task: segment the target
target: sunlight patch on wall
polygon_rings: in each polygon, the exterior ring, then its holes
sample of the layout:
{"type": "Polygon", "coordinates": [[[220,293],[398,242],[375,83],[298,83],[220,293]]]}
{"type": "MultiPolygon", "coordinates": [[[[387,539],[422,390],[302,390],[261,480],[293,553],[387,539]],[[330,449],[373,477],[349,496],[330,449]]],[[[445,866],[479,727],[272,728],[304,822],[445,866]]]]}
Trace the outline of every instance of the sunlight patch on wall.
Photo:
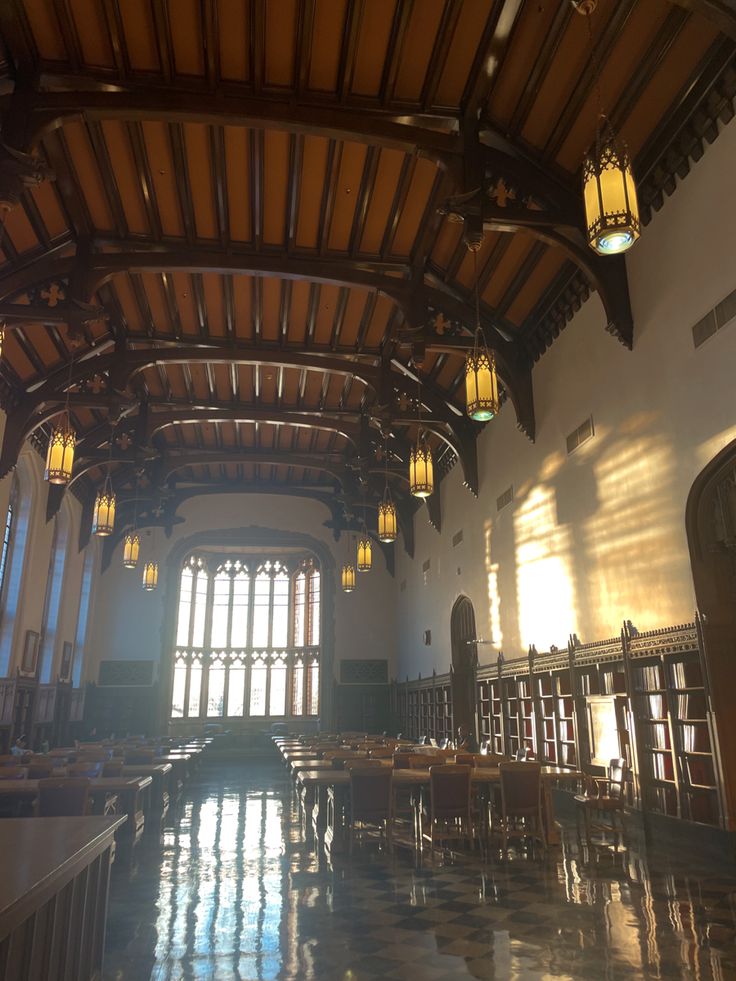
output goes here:
{"type": "Polygon", "coordinates": [[[520,639],[524,648],[533,643],[540,649],[548,648],[550,644],[564,645],[570,632],[574,631],[577,621],[575,592],[570,570],[569,554],[570,550],[568,530],[557,524],[555,495],[552,486],[538,486],[520,503],[514,517],[517,565],[517,583],[520,639]]]}
{"type": "Polygon", "coordinates": [[[485,565],[487,580],[488,612],[488,633],[485,639],[489,640],[494,647],[501,648],[503,641],[503,635],[501,627],[500,610],[500,595],[498,579],[499,571],[499,563],[493,561],[491,544],[492,540],[493,522],[487,519],[484,530],[485,548],[485,565]]]}
{"type": "Polygon", "coordinates": [[[590,617],[604,634],[630,617],[641,628],[675,621],[687,598],[673,593],[670,570],[686,545],[681,502],[674,501],[668,489],[675,485],[675,467],[686,465],[686,461],[674,454],[670,443],[661,437],[639,435],[636,439],[612,440],[606,448],[605,458],[592,464],[598,507],[584,522],[583,536],[576,550],[575,561],[586,571],[586,601],[590,617]],[[673,535],[673,529],[680,527],[681,536],[673,535]]]}

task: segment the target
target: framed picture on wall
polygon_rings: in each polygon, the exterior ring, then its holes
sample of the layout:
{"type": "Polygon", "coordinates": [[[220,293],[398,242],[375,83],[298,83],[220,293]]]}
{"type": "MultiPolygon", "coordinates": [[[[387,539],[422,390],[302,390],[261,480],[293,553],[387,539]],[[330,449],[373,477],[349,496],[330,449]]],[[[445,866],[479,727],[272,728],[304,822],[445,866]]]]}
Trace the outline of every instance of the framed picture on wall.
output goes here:
{"type": "Polygon", "coordinates": [[[20,672],[24,676],[31,677],[35,675],[37,663],[39,642],[40,636],[38,632],[33,630],[27,630],[26,633],[20,672]]]}
{"type": "Polygon", "coordinates": [[[71,673],[73,658],[73,644],[67,641],[63,643],[59,680],[63,682],[68,682],[71,678],[71,673]]]}

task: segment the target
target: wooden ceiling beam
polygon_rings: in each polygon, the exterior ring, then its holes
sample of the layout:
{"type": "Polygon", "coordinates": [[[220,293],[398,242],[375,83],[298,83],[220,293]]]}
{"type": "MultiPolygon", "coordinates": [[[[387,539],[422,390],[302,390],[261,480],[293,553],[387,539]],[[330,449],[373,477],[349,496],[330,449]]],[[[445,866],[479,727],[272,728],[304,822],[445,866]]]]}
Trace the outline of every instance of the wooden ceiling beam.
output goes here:
{"type": "MultiPolygon", "coordinates": [[[[113,119],[133,121],[165,120],[173,124],[188,122],[244,126],[256,129],[269,129],[388,146],[432,159],[440,166],[448,166],[462,151],[456,130],[456,120],[453,116],[400,115],[382,110],[361,109],[358,113],[351,107],[299,104],[287,98],[261,97],[245,92],[235,95],[228,92],[187,92],[185,98],[176,86],[147,86],[115,90],[35,91],[23,89],[24,119],[11,109],[13,145],[21,149],[20,143],[31,150],[48,133],[71,121],[113,119]]],[[[53,77],[46,76],[45,83],[53,85],[53,77]]]]}
{"type": "Polygon", "coordinates": [[[673,3],[693,13],[697,13],[709,20],[726,36],[736,41],[736,0],[669,0],[673,3]]]}

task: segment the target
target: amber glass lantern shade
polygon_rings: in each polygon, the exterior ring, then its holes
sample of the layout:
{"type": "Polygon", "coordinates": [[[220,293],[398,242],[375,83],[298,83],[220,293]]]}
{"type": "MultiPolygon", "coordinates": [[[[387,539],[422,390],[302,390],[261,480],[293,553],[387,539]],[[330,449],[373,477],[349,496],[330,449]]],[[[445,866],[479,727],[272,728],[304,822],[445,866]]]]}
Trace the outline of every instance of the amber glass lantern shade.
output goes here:
{"type": "Polygon", "coordinates": [[[114,529],[116,502],[116,496],[107,483],[104,488],[97,494],[94,506],[92,529],[92,534],[103,537],[111,535],[114,529]]]}
{"type": "Polygon", "coordinates": [[[494,355],[489,353],[477,338],[474,350],[467,355],[465,365],[466,411],[469,417],[475,421],[484,422],[491,420],[498,412],[500,406],[499,402],[498,381],[494,355]]]}
{"type": "Polygon", "coordinates": [[[124,538],[123,559],[123,567],[131,569],[136,567],[139,559],[140,539],[138,533],[127,533],[124,538]]]}
{"type": "Polygon", "coordinates": [[[388,494],[388,488],[383,500],[379,505],[378,510],[378,525],[377,530],[379,541],[386,543],[391,543],[397,540],[397,517],[396,506],[388,494]]]}
{"type": "Polygon", "coordinates": [[[431,451],[425,440],[420,436],[410,453],[409,472],[410,491],[413,496],[424,499],[433,493],[433,463],[431,451]]]}
{"type": "Polygon", "coordinates": [[[637,194],[628,151],[623,141],[617,140],[608,120],[603,119],[597,133],[595,144],[586,156],[583,165],[583,188],[587,237],[590,247],[602,256],[621,253],[629,249],[640,236],[640,225],[637,194]]]}
{"type": "Polygon", "coordinates": [[[354,566],[351,564],[346,564],[342,566],[341,581],[341,585],[344,592],[348,593],[354,591],[356,584],[356,575],[354,566]]]}
{"type": "Polygon", "coordinates": [[[372,548],[371,541],[365,530],[358,541],[357,554],[357,567],[358,571],[365,572],[370,571],[372,564],[372,548]]]}
{"type": "Polygon", "coordinates": [[[2,357],[3,347],[4,349],[5,336],[5,332],[6,328],[4,323],[0,323],[0,357],[2,357]]]}
{"type": "Polygon", "coordinates": [[[154,561],[149,561],[144,564],[142,584],[145,591],[152,591],[156,589],[158,581],[158,563],[154,561]]]}
{"type": "Polygon", "coordinates": [[[68,425],[68,418],[61,425],[53,427],[49,441],[47,451],[45,471],[45,479],[52,484],[65,485],[71,480],[74,458],[76,436],[74,430],[68,425]]]}

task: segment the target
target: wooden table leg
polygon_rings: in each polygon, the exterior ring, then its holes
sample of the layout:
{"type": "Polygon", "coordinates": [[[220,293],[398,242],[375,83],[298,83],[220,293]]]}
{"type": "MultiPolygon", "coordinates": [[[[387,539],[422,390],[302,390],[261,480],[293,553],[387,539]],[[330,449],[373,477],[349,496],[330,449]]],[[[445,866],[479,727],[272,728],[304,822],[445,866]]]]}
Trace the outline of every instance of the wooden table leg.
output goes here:
{"type": "Polygon", "coordinates": [[[547,845],[559,845],[561,840],[560,831],[555,820],[554,805],[551,787],[548,781],[542,781],[543,807],[543,818],[545,826],[545,834],[547,845]]]}
{"type": "Polygon", "coordinates": [[[334,786],[329,788],[327,802],[327,825],[324,835],[324,845],[327,855],[331,858],[338,854],[344,854],[348,849],[347,818],[349,787],[345,786],[334,786]]]}

